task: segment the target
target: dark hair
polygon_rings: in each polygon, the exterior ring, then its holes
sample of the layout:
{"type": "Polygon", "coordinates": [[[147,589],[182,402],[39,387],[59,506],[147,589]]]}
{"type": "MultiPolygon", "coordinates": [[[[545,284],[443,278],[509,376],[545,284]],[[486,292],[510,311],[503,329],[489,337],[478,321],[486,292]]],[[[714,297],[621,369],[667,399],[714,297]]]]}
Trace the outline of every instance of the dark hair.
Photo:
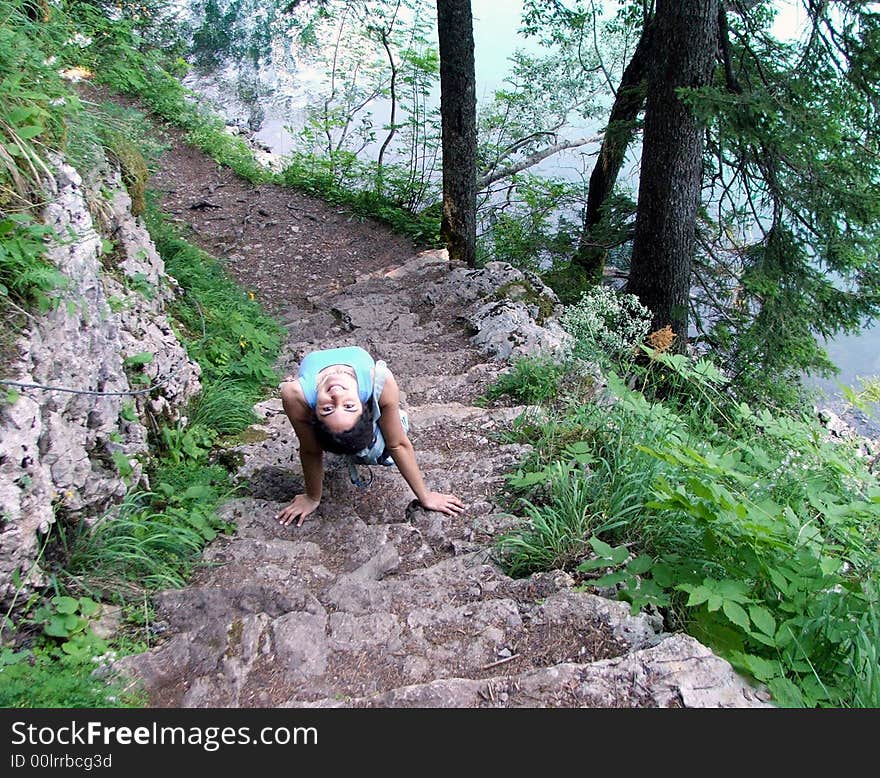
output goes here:
{"type": "Polygon", "coordinates": [[[316,414],[312,424],[316,438],[323,450],[338,454],[355,454],[372,445],[374,433],[372,397],[364,405],[362,412],[350,429],[339,432],[335,432],[329,429],[316,414]]]}

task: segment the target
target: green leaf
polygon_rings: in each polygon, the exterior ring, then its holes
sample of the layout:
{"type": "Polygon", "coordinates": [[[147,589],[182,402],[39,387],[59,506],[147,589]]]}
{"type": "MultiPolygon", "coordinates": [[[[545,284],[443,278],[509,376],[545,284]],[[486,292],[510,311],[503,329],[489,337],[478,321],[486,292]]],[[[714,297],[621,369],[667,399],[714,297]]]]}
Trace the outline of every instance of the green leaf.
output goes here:
{"type": "Polygon", "coordinates": [[[772,638],[776,632],[776,621],[770,612],[761,606],[754,605],[749,608],[749,616],[756,627],[764,634],[772,638]]]}
{"type": "Polygon", "coordinates": [[[79,602],[73,598],[65,596],[57,596],[52,599],[52,603],[59,614],[72,614],[76,613],[79,607],[79,602]]]}
{"type": "Polygon", "coordinates": [[[44,627],[45,634],[54,637],[68,637],[70,633],[65,625],[65,616],[53,616],[46,624],[44,627]]]}
{"type": "Polygon", "coordinates": [[[740,654],[738,658],[743,666],[758,680],[766,682],[775,677],[782,675],[782,669],[781,664],[777,661],[764,659],[763,657],[750,654],[740,654]]]}
{"type": "Polygon", "coordinates": [[[629,555],[628,549],[624,546],[613,547],[603,542],[594,536],[589,541],[600,558],[604,560],[606,566],[616,566],[622,564],[629,555]]]}
{"type": "Polygon", "coordinates": [[[644,555],[640,555],[629,562],[626,566],[628,572],[638,575],[648,572],[653,567],[653,560],[650,556],[644,555]]]}
{"type": "Polygon", "coordinates": [[[749,631],[750,623],[749,617],[745,610],[738,604],[731,600],[725,600],[722,607],[722,611],[727,618],[733,623],[745,630],[749,631]]]}
{"type": "Polygon", "coordinates": [[[610,587],[615,586],[628,580],[628,575],[618,571],[605,575],[594,581],[590,582],[590,585],[597,587],[610,587]]]}
{"type": "Polygon", "coordinates": [[[713,593],[712,591],[705,586],[701,585],[696,586],[686,585],[682,585],[676,588],[689,592],[689,598],[686,604],[689,607],[693,607],[701,604],[709,600],[713,593]]]}
{"type": "Polygon", "coordinates": [[[589,542],[597,555],[606,559],[611,557],[613,553],[613,547],[598,538],[594,536],[589,539],[589,542]]]}
{"type": "Polygon", "coordinates": [[[781,707],[794,708],[802,708],[806,706],[801,692],[797,686],[787,678],[776,677],[768,682],[768,688],[775,702],[781,707]]]}
{"type": "Polygon", "coordinates": [[[655,582],[662,587],[667,588],[672,588],[678,579],[673,566],[666,562],[655,563],[652,569],[652,576],[655,582]]]}
{"type": "Polygon", "coordinates": [[[789,582],[781,572],[774,568],[771,568],[767,571],[772,582],[783,595],[791,595],[790,586],[789,582]]]}
{"type": "Polygon", "coordinates": [[[73,656],[83,653],[83,649],[75,642],[71,641],[67,641],[61,645],[62,651],[67,654],[73,656]]]}
{"type": "Polygon", "coordinates": [[[24,140],[29,140],[41,134],[44,130],[44,128],[38,125],[28,125],[28,126],[17,128],[16,133],[18,137],[24,140]]]}
{"type": "Polygon", "coordinates": [[[582,572],[587,572],[601,568],[605,568],[609,566],[607,560],[602,558],[593,558],[582,562],[577,568],[577,571],[582,572]]]}
{"type": "Polygon", "coordinates": [[[774,638],[755,631],[749,631],[749,636],[755,641],[771,648],[778,648],[777,644],[774,638]]]}
{"type": "Polygon", "coordinates": [[[731,579],[724,579],[717,582],[717,590],[725,599],[729,599],[741,603],[749,602],[748,591],[747,585],[740,581],[736,581],[731,579]]]}
{"type": "Polygon", "coordinates": [[[203,485],[197,485],[190,487],[182,494],[181,498],[182,500],[195,499],[197,500],[211,497],[212,491],[209,486],[203,485]]]}
{"type": "Polygon", "coordinates": [[[124,358],[124,364],[129,367],[140,366],[151,363],[154,357],[154,354],[150,352],[143,352],[124,358]]]}
{"type": "Polygon", "coordinates": [[[81,597],[79,601],[80,613],[85,617],[89,617],[96,614],[100,608],[99,604],[90,598],[85,597],[81,597]]]}
{"type": "Polygon", "coordinates": [[[69,614],[63,617],[64,625],[68,632],[68,634],[78,631],[83,628],[86,622],[80,617],[74,614],[69,614]]]}

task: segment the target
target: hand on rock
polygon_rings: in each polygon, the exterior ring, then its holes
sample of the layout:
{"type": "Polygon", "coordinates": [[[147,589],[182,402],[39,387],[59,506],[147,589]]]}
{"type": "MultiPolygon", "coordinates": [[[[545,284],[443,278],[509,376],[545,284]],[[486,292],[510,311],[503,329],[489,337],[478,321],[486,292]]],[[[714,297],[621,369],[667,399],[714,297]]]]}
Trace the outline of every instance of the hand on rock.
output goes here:
{"type": "Polygon", "coordinates": [[[298,527],[302,525],[305,518],[316,510],[320,503],[320,500],[315,500],[304,494],[296,496],[292,503],[279,512],[275,518],[283,526],[290,525],[295,519],[299,519],[296,525],[298,527]]]}
{"type": "Polygon", "coordinates": [[[440,512],[449,515],[456,515],[464,511],[465,507],[459,498],[454,495],[435,492],[429,492],[425,498],[419,501],[420,505],[425,509],[440,512]]]}

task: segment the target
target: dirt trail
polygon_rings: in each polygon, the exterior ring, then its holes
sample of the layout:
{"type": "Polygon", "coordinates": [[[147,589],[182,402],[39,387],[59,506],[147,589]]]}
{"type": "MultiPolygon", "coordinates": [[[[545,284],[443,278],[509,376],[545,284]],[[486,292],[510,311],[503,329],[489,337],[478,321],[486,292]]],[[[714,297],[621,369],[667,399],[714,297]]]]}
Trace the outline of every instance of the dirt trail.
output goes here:
{"type": "Polygon", "coordinates": [[[149,652],[122,660],[122,666],[143,679],[154,707],[379,707],[756,706],[763,704],[720,659],[689,637],[665,634],[657,616],[630,617],[627,605],[573,590],[571,579],[561,571],[513,581],[493,563],[488,549],[511,520],[498,509],[499,486],[526,449],[492,441],[522,409],[475,407],[474,402],[503,367],[474,346],[454,312],[435,304],[438,285],[451,269],[443,252],[422,252],[382,227],[295,192],[244,183],[197,152],[175,142],[151,185],[162,193],[162,208],[192,228],[194,241],[226,262],[229,272],[283,322],[289,333],[279,370],[291,374],[305,352],[315,348],[358,344],[389,364],[400,385],[418,461],[429,488],[457,493],[469,508],[456,518],[421,510],[396,468],[371,467],[373,481],[366,491],[353,486],[340,460],[328,455],[323,505],[301,528],[279,526],[272,517],[302,486],[296,439],[277,399],[263,403],[254,442],[240,448],[245,495],[225,505],[225,514],[237,524],[236,534],[216,540],[204,553],[210,563],[186,589],[161,593],[155,603],[166,632],[161,643],[149,652]]]}

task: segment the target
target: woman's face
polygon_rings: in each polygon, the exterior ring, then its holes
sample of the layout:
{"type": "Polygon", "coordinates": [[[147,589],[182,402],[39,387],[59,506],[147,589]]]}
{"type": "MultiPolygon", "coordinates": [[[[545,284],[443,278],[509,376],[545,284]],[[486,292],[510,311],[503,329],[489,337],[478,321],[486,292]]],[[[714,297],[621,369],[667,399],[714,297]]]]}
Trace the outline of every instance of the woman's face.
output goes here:
{"type": "Polygon", "coordinates": [[[340,432],[350,429],[356,422],[363,411],[363,405],[359,399],[358,386],[355,372],[351,367],[343,365],[333,365],[319,372],[317,378],[317,399],[315,411],[317,416],[327,428],[334,432],[340,432]]]}

